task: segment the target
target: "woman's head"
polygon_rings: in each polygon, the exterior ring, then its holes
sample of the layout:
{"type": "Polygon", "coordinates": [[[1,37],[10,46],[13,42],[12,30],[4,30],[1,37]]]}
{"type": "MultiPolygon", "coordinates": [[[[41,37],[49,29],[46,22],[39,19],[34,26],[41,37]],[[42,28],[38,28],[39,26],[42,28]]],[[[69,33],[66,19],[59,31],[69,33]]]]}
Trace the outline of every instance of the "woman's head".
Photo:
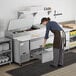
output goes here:
{"type": "Polygon", "coordinates": [[[41,19],[41,24],[45,25],[49,22],[47,21],[50,21],[50,18],[49,17],[47,18],[45,17],[41,19]]]}

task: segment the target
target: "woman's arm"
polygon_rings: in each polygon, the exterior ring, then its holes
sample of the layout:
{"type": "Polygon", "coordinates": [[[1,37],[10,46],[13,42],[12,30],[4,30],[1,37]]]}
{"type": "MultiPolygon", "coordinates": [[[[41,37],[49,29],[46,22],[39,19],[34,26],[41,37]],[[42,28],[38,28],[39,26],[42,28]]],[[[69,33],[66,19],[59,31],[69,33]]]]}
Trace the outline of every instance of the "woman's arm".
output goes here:
{"type": "Polygon", "coordinates": [[[47,39],[44,39],[44,41],[42,46],[44,49],[47,39]]]}
{"type": "Polygon", "coordinates": [[[50,26],[46,25],[46,31],[43,44],[42,47],[45,47],[46,42],[49,37],[49,27],[50,26]]]}

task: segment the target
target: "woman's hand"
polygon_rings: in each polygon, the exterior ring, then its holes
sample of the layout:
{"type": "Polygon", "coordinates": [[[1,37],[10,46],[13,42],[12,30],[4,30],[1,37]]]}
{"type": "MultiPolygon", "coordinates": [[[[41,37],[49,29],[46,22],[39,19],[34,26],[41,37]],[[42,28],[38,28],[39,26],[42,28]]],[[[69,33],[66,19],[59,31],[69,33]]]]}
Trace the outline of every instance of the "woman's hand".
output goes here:
{"type": "Polygon", "coordinates": [[[44,48],[46,43],[47,39],[44,39],[44,41],[42,45],[42,48],[44,48]]]}
{"type": "Polygon", "coordinates": [[[46,47],[45,46],[45,44],[42,44],[42,48],[46,47]]]}

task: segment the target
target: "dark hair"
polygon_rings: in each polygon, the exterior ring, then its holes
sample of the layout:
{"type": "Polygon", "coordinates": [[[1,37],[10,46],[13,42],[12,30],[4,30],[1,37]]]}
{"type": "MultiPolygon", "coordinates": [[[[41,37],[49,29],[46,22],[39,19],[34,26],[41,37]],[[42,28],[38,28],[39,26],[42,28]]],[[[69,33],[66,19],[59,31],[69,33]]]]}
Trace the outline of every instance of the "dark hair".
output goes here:
{"type": "Polygon", "coordinates": [[[48,21],[52,20],[48,17],[48,19],[47,17],[48,21]]]}
{"type": "Polygon", "coordinates": [[[41,24],[46,21],[50,21],[50,20],[49,16],[48,18],[45,17],[41,19],[41,24]]]}

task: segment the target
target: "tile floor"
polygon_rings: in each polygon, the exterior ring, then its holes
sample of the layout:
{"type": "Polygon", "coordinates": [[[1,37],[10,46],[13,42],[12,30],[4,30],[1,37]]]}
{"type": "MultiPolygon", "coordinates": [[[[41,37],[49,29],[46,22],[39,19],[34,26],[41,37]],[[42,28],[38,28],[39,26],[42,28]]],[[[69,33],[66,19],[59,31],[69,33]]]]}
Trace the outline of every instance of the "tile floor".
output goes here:
{"type": "MultiPolygon", "coordinates": [[[[70,65],[59,69],[48,73],[41,76],[76,76],[76,63],[75,63],[70,65]]],[[[9,65],[0,66],[0,76],[12,76],[8,74],[7,75],[6,71],[14,69],[19,67],[21,67],[16,64],[7,64],[9,65]]],[[[76,53],[76,49],[71,50],[76,53]]]]}

